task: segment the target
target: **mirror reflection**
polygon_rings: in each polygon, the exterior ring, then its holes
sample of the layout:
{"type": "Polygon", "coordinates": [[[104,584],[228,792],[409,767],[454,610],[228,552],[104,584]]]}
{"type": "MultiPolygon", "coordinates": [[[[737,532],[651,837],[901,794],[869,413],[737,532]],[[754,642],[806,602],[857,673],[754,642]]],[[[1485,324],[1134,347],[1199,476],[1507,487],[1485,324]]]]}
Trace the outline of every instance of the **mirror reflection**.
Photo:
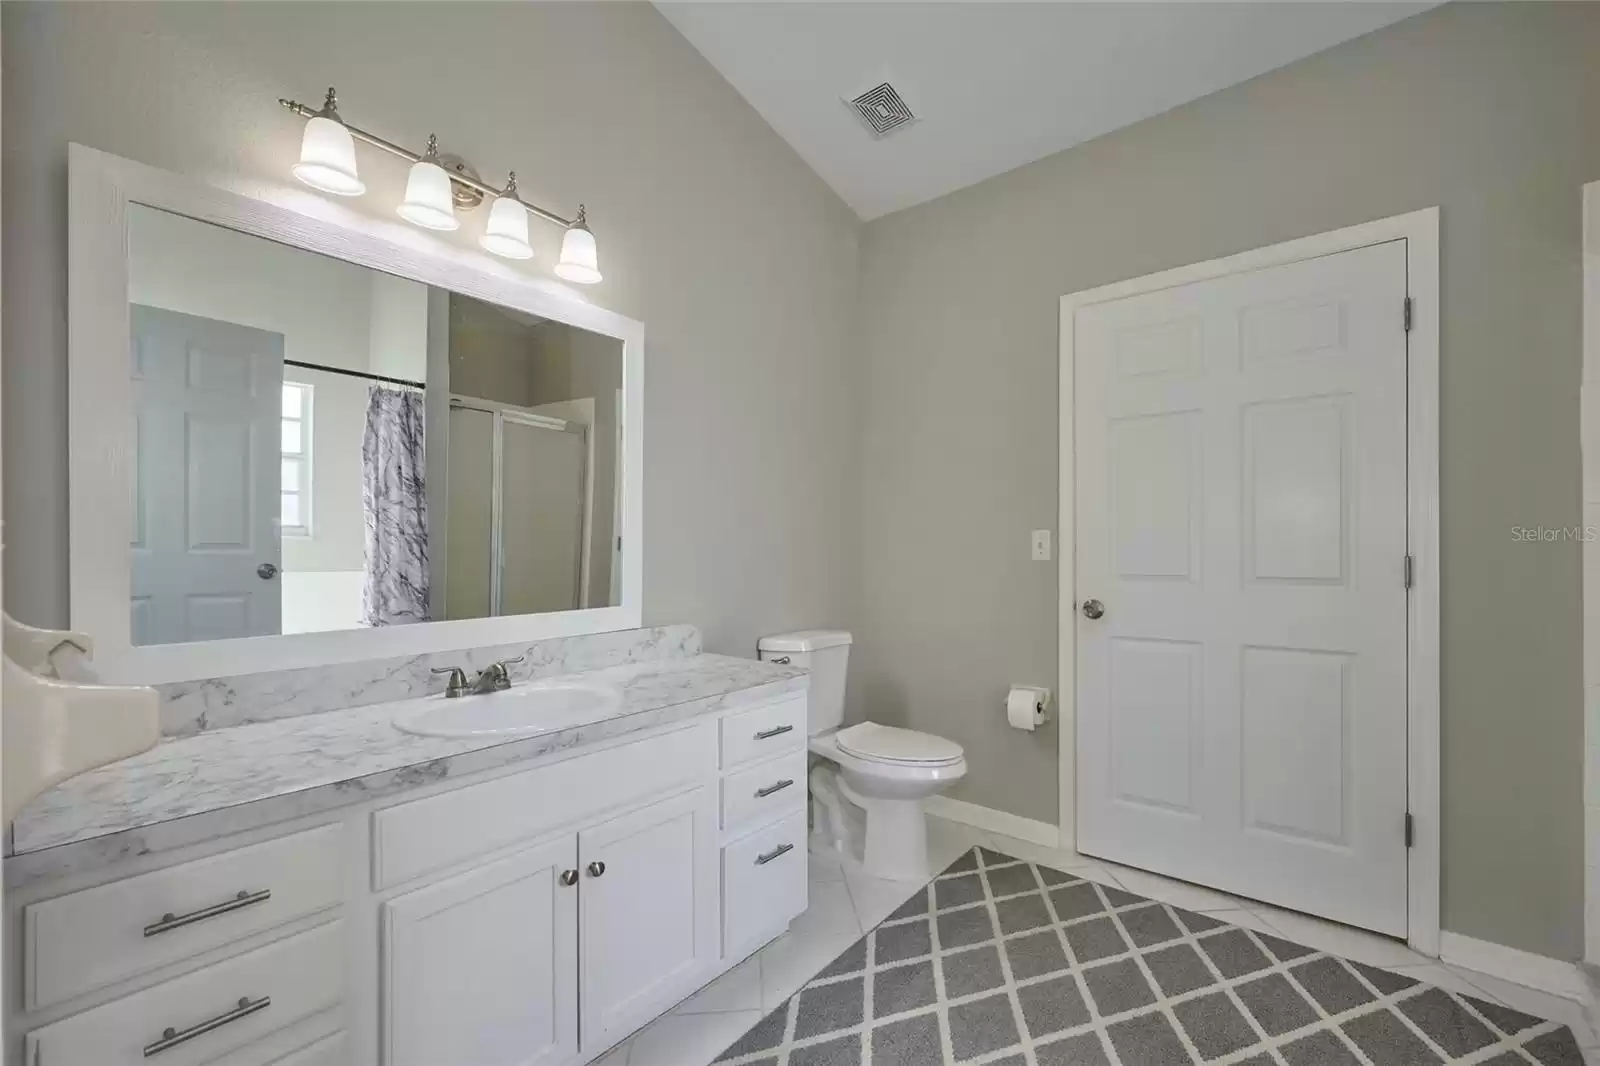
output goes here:
{"type": "Polygon", "coordinates": [[[617,520],[623,346],[620,340],[140,205],[129,206],[130,341],[136,428],[132,450],[131,613],[133,644],[146,645],[580,609],[620,603],[621,570],[617,520]]]}

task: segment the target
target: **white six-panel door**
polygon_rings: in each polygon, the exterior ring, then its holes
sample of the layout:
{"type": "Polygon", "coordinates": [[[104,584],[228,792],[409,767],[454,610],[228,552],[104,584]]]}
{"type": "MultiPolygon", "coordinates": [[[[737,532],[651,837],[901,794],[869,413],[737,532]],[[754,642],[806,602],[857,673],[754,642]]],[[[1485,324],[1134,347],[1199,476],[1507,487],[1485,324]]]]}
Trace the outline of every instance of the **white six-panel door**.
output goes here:
{"type": "Polygon", "coordinates": [[[131,306],[131,363],[136,421],[132,498],[131,638],[138,645],[278,634],[281,629],[279,512],[283,362],[283,335],[237,324],[140,305],[131,306]]]}
{"type": "Polygon", "coordinates": [[[1075,308],[1073,329],[1077,626],[1077,838],[1081,851],[1385,933],[1406,935],[1406,422],[1406,241],[1396,241],[1075,308]]]}

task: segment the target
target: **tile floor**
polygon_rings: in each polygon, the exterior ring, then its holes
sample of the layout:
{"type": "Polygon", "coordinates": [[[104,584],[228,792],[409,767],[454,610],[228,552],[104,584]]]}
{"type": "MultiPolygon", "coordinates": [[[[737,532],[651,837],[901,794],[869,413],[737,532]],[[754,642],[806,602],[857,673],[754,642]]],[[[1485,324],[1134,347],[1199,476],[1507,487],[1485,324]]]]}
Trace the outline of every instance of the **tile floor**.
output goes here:
{"type": "MultiPolygon", "coordinates": [[[[786,934],[597,1060],[597,1066],[704,1066],[922,886],[873,879],[827,852],[812,852],[810,905],[786,934]]],[[[930,869],[936,873],[973,845],[983,845],[1173,905],[1210,914],[1229,923],[1283,937],[1343,957],[1402,972],[1427,982],[1569,1024],[1591,1066],[1600,1066],[1600,1013],[1592,1002],[1566,999],[1425,957],[1396,942],[1339,925],[1143,872],[932,818],[929,822],[930,869]]]]}

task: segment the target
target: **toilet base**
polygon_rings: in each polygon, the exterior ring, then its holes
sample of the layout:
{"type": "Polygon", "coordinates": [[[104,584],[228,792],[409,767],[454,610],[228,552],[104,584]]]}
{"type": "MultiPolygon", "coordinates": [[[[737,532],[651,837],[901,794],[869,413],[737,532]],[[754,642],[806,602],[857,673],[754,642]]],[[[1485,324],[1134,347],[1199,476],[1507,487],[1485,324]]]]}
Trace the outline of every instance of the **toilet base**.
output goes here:
{"type": "Polygon", "coordinates": [[[811,770],[810,781],[814,809],[813,830],[840,854],[860,862],[864,873],[880,879],[923,882],[928,879],[926,826],[922,799],[881,799],[864,797],[833,766],[821,761],[811,770]]]}
{"type": "Polygon", "coordinates": [[[929,877],[926,834],[923,804],[921,800],[868,800],[865,808],[867,812],[863,868],[869,875],[890,880],[926,881],[929,877]]]}

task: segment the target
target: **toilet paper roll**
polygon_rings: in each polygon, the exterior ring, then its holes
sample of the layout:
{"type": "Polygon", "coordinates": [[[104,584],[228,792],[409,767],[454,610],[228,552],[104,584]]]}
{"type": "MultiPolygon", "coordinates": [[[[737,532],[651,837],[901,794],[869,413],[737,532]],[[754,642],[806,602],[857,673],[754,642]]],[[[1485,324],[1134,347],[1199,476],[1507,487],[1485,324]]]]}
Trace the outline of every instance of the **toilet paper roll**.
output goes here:
{"type": "Polygon", "coordinates": [[[1013,727],[1021,730],[1032,731],[1044,721],[1044,701],[1039,690],[1031,687],[1019,686],[1012,686],[1008,694],[1006,705],[1008,722],[1013,727]]]}

